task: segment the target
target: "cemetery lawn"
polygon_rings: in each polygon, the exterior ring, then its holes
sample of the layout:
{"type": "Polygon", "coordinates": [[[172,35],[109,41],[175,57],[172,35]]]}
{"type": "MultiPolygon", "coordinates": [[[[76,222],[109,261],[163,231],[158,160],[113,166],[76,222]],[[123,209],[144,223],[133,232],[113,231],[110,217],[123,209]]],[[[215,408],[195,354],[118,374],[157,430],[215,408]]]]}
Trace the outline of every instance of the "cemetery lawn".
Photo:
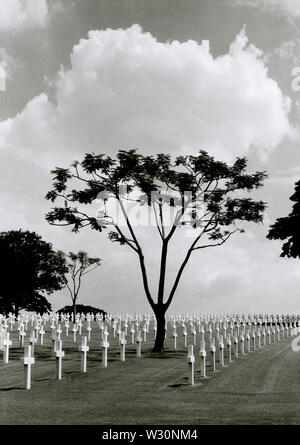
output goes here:
{"type": "MultiPolygon", "coordinates": [[[[35,346],[36,362],[32,369],[32,390],[24,390],[24,377],[23,366],[20,360],[24,352],[19,346],[16,333],[12,333],[13,343],[8,364],[0,363],[0,425],[116,425],[120,424],[127,425],[152,424],[159,425],[248,424],[300,424],[300,354],[292,351],[290,338],[249,353],[227,365],[227,357],[225,353],[225,367],[221,369],[217,360],[217,372],[212,372],[209,363],[210,358],[208,353],[207,379],[201,378],[198,371],[200,367],[199,356],[196,356],[196,375],[194,387],[188,385],[188,366],[186,360],[187,352],[178,339],[178,351],[173,350],[171,337],[166,342],[167,350],[159,356],[151,352],[153,337],[142,344],[142,359],[136,358],[136,346],[130,344],[129,335],[125,362],[119,361],[119,348],[116,340],[110,336],[111,347],[108,352],[108,368],[101,368],[101,351],[99,347],[99,334],[95,326],[90,344],[86,374],[80,373],[79,335],[77,343],[73,343],[72,335],[62,338],[65,355],[63,362],[63,376],[61,381],[55,380],[55,358],[52,351],[50,335],[45,336],[45,346],[35,346]]],[[[197,355],[200,346],[196,346],[197,355]]]]}

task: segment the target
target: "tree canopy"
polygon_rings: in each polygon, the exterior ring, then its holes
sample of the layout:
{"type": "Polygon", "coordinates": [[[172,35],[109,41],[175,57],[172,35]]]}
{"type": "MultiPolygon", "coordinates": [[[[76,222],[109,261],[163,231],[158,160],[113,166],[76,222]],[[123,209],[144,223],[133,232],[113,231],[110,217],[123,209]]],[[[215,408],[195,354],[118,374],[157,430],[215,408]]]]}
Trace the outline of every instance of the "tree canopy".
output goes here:
{"type": "Polygon", "coordinates": [[[280,256],[283,257],[294,257],[292,258],[300,257],[300,180],[295,183],[295,191],[289,199],[294,203],[292,210],[288,216],[284,217],[278,218],[274,224],[270,226],[270,229],[267,238],[271,240],[286,240],[282,247],[282,250],[280,256]]]}
{"type": "Polygon", "coordinates": [[[248,196],[251,190],[261,187],[266,176],[265,172],[246,173],[247,159],[238,157],[232,165],[216,160],[202,149],[197,155],[177,156],[173,161],[170,155],[161,153],[151,156],[142,155],[135,150],[120,150],[115,158],[101,154],[87,153],[82,162],[76,161],[68,169],[58,167],[53,170],[53,189],[47,193],[46,198],[53,202],[59,199],[63,200],[63,205],[54,207],[46,216],[48,223],[58,225],[70,225],[75,233],[87,226],[98,232],[111,228],[108,234],[111,241],[128,246],[137,254],[141,270],[144,288],[147,299],[156,316],[158,328],[154,350],[161,350],[164,338],[165,314],[171,303],[186,265],[192,253],[196,250],[223,245],[235,232],[243,232],[242,228],[236,226],[236,221],[262,222],[265,203],[261,201],[255,201],[248,196]],[[160,267],[157,298],[150,292],[143,248],[137,236],[133,219],[127,203],[150,209],[155,218],[155,226],[161,241],[160,267]],[[194,230],[194,237],[187,250],[169,293],[165,295],[165,282],[168,251],[169,244],[174,234],[184,226],[194,230]],[[106,209],[98,215],[89,214],[90,205],[100,197],[103,201],[106,209]],[[117,202],[121,217],[110,213],[106,206],[112,200],[117,202]]]}
{"type": "MultiPolygon", "coordinates": [[[[76,313],[81,314],[95,314],[99,313],[105,317],[106,313],[104,310],[88,305],[78,304],[76,306],[76,313]]],[[[57,313],[62,314],[68,314],[72,313],[74,308],[73,305],[67,305],[57,311],[57,313]]]]}
{"type": "Polygon", "coordinates": [[[7,231],[0,233],[0,263],[2,278],[0,288],[0,311],[7,313],[11,311],[17,314],[20,309],[24,309],[39,312],[46,312],[51,310],[51,305],[47,300],[43,293],[50,294],[54,291],[61,289],[64,283],[64,274],[67,270],[65,264],[62,252],[55,252],[51,244],[42,240],[41,236],[33,232],[18,230],[7,231]]]}

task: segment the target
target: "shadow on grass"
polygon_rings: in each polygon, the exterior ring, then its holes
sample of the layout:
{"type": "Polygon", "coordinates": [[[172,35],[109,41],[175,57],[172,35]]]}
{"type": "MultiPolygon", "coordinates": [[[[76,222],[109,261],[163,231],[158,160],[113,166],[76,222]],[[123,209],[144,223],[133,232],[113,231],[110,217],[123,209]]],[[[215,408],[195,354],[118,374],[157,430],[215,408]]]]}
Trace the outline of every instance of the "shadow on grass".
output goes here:
{"type": "Polygon", "coordinates": [[[171,384],[167,385],[168,387],[175,388],[184,387],[188,387],[192,388],[202,386],[202,383],[196,383],[193,385],[192,385],[188,383],[174,383],[176,384],[171,384]]]}
{"type": "Polygon", "coordinates": [[[174,350],[158,352],[152,352],[151,348],[150,350],[146,351],[144,351],[144,356],[148,358],[161,359],[171,359],[182,358],[182,356],[186,355],[186,352],[180,351],[174,351],[174,350]]]}
{"type": "Polygon", "coordinates": [[[0,391],[4,391],[19,390],[23,390],[26,388],[20,387],[11,387],[7,388],[0,388],[0,391]]]}
{"type": "Polygon", "coordinates": [[[35,379],[35,382],[42,382],[47,381],[54,380],[54,378],[43,378],[41,379],[35,379]]]}

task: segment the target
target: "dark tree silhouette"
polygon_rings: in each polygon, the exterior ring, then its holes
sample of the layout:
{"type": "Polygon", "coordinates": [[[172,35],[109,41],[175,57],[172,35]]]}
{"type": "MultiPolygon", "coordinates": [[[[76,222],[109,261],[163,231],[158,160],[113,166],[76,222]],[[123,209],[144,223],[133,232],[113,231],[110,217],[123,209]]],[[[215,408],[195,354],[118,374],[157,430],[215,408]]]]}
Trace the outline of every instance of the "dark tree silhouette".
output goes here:
{"type": "Polygon", "coordinates": [[[0,312],[8,313],[13,312],[17,315],[20,309],[24,309],[41,313],[51,311],[51,305],[42,293],[50,294],[54,291],[62,288],[64,284],[64,275],[67,271],[64,259],[62,252],[56,252],[52,249],[52,245],[42,240],[40,236],[34,232],[18,230],[5,232],[0,233],[0,261],[1,275],[0,298],[0,312]]]}
{"type": "Polygon", "coordinates": [[[157,334],[153,351],[162,351],[165,335],[165,314],[171,303],[185,267],[194,251],[224,244],[234,233],[244,231],[234,225],[237,220],[250,221],[257,223],[262,222],[265,205],[262,201],[254,201],[249,196],[241,197],[241,191],[249,192],[253,189],[261,187],[266,176],[266,172],[246,173],[247,162],[245,158],[237,158],[232,166],[216,160],[203,150],[196,156],[178,156],[172,163],[170,155],[158,154],[154,156],[143,156],[134,150],[124,151],[120,150],[116,159],[104,155],[86,154],[82,162],[75,161],[69,169],[57,168],[51,172],[53,176],[53,188],[45,197],[53,202],[58,198],[64,200],[64,206],[53,208],[46,216],[48,223],[58,225],[70,225],[75,233],[87,226],[99,232],[111,226],[113,230],[108,235],[111,241],[128,246],[137,254],[142,275],[144,289],[148,301],[155,314],[157,322],[157,334]],[[156,302],[150,290],[143,248],[138,239],[132,218],[126,204],[129,202],[147,208],[155,217],[155,225],[161,241],[160,270],[158,280],[158,289],[156,302]],[[169,243],[174,235],[184,225],[195,230],[193,240],[187,248],[183,260],[170,291],[166,296],[165,284],[169,243]],[[88,215],[86,208],[100,196],[107,205],[113,200],[117,203],[123,220],[122,225],[106,208],[99,217],[88,215]],[[167,221],[166,216],[174,215],[173,221],[167,221]]]}
{"type": "Polygon", "coordinates": [[[78,253],[69,252],[69,254],[65,256],[68,270],[68,274],[65,278],[65,284],[68,289],[69,290],[73,305],[73,308],[74,320],[76,316],[76,309],[78,296],[82,281],[82,277],[93,270],[101,265],[101,258],[90,258],[87,253],[83,251],[79,251],[78,253]]]}
{"type": "Polygon", "coordinates": [[[288,216],[284,217],[278,218],[274,224],[270,226],[270,229],[267,238],[271,240],[286,240],[282,247],[281,257],[294,257],[292,258],[300,257],[300,180],[295,183],[295,191],[293,195],[289,198],[294,204],[292,210],[288,216]]]}
{"type": "MultiPolygon", "coordinates": [[[[76,306],[76,312],[82,314],[91,314],[91,313],[95,314],[99,313],[103,315],[104,317],[106,316],[106,312],[101,309],[88,305],[78,304],[76,306]]],[[[67,305],[56,312],[60,314],[72,313],[73,311],[73,305],[67,305]]]]}

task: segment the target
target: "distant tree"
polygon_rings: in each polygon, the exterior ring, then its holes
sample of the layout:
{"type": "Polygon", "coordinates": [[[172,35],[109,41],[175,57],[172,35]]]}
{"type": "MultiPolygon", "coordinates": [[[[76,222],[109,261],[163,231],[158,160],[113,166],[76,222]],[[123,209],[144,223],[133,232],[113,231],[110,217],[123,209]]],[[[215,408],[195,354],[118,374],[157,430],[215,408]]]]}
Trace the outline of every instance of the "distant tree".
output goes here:
{"type": "Polygon", "coordinates": [[[33,232],[19,230],[0,233],[0,268],[1,272],[0,293],[0,311],[5,313],[14,312],[16,316],[20,310],[23,309],[39,312],[47,312],[51,310],[51,305],[42,293],[50,294],[54,291],[62,288],[64,284],[64,275],[67,271],[64,258],[63,253],[54,251],[51,244],[42,240],[41,236],[33,232]]]}
{"type": "Polygon", "coordinates": [[[95,269],[101,265],[101,258],[90,258],[87,253],[83,251],[79,251],[78,253],[69,252],[69,254],[65,255],[68,272],[68,276],[65,276],[64,281],[66,286],[69,290],[73,305],[73,309],[74,319],[76,316],[76,308],[78,296],[82,282],[82,277],[88,273],[95,269]]]}
{"type": "Polygon", "coordinates": [[[280,256],[283,257],[294,257],[292,258],[300,257],[300,180],[295,183],[295,191],[293,195],[289,198],[294,204],[292,210],[288,216],[284,217],[278,218],[274,224],[270,226],[270,229],[267,238],[271,240],[286,240],[282,247],[282,250],[280,256]]]}
{"type": "MultiPolygon", "coordinates": [[[[245,158],[237,158],[232,166],[216,160],[203,150],[196,156],[178,156],[172,163],[170,155],[160,154],[153,156],[143,156],[134,150],[124,151],[120,150],[116,159],[104,155],[86,154],[82,162],[75,161],[69,169],[57,168],[51,172],[54,176],[52,189],[45,197],[53,202],[57,199],[63,199],[64,205],[52,209],[46,216],[48,223],[56,225],[70,225],[75,233],[87,225],[100,233],[110,225],[113,229],[108,235],[111,241],[130,247],[138,257],[146,297],[155,314],[157,322],[157,332],[153,351],[159,351],[163,349],[165,334],[165,314],[172,301],[183,273],[192,253],[201,249],[223,245],[234,233],[244,231],[234,225],[239,220],[258,223],[262,222],[265,205],[262,201],[254,201],[249,196],[243,197],[241,192],[261,187],[266,176],[265,172],[246,173],[247,162],[245,158]],[[155,224],[161,243],[160,264],[156,302],[150,290],[144,252],[134,227],[134,223],[127,207],[129,201],[150,210],[155,217],[155,224]],[[169,244],[173,236],[184,225],[194,229],[194,237],[187,248],[171,289],[166,296],[165,285],[169,244]],[[124,223],[121,223],[106,209],[100,218],[88,214],[84,207],[92,204],[94,200],[99,199],[99,194],[107,205],[112,200],[118,204],[124,223]],[[170,215],[174,216],[172,220],[168,219],[170,215]]],[[[143,230],[151,230],[147,226],[143,230]]]]}
{"type": "MultiPolygon", "coordinates": [[[[104,317],[106,314],[106,312],[101,309],[89,305],[77,304],[76,305],[76,313],[81,313],[86,314],[91,313],[95,314],[99,313],[103,315],[104,317]]],[[[74,309],[73,305],[67,305],[57,311],[57,313],[61,314],[62,313],[72,313],[74,309]]]]}

